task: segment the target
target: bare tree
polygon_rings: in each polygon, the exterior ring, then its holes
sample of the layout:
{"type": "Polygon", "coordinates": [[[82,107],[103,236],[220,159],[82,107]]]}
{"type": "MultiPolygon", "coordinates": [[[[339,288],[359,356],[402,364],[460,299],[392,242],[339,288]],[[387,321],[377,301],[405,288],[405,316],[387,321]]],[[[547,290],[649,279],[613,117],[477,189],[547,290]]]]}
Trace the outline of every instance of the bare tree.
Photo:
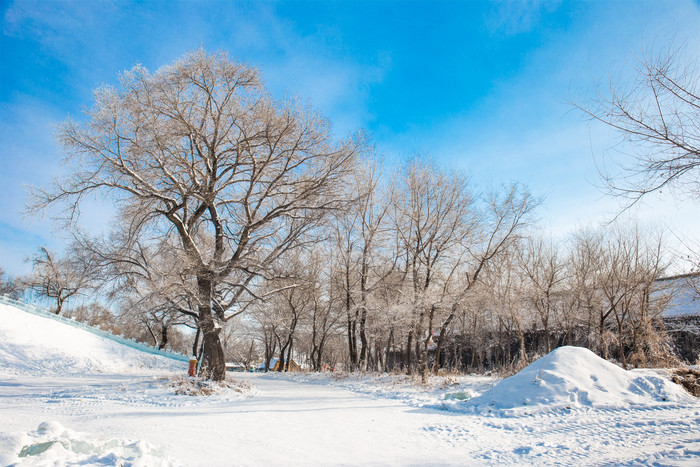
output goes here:
{"type": "MultiPolygon", "coordinates": [[[[93,266],[99,273],[101,289],[107,291],[107,297],[118,302],[120,319],[127,321],[132,326],[139,326],[145,328],[156,346],[162,349],[169,345],[171,331],[177,326],[186,326],[198,330],[198,315],[195,310],[197,298],[196,282],[189,269],[187,258],[175,239],[161,236],[151,239],[142,238],[117,229],[122,226],[117,226],[108,239],[100,238],[92,239],[84,235],[77,236],[79,243],[83,251],[91,256],[93,266]]],[[[198,346],[196,341],[193,346],[193,355],[197,355],[198,346]]],[[[140,335],[139,331],[128,329],[129,333],[140,335]]]]}
{"type": "Polygon", "coordinates": [[[91,303],[79,305],[65,313],[65,316],[87,324],[94,327],[98,327],[104,330],[110,329],[113,332],[117,331],[121,332],[121,330],[116,326],[114,314],[104,305],[96,302],[91,302],[91,303]]]}
{"type": "Polygon", "coordinates": [[[357,245],[355,236],[350,234],[356,230],[360,221],[358,213],[353,210],[349,210],[336,217],[333,228],[333,235],[336,245],[333,263],[332,280],[336,285],[336,290],[342,290],[342,301],[346,319],[346,339],[348,347],[348,356],[351,368],[357,368],[358,359],[357,340],[357,327],[359,315],[359,310],[356,306],[356,299],[354,295],[357,283],[356,260],[357,245]]]}
{"type": "Polygon", "coordinates": [[[69,220],[76,218],[82,200],[91,192],[110,197],[118,204],[131,236],[147,231],[176,238],[184,252],[197,286],[197,315],[204,342],[203,373],[215,380],[224,379],[225,365],[218,321],[227,320],[226,310],[235,309],[240,298],[253,293],[251,286],[329,210],[337,206],[342,179],[350,171],[361,141],[333,142],[328,123],[312,110],[295,102],[276,102],[265,92],[255,69],[231,60],[223,52],[211,56],[200,49],[152,74],[139,65],[122,75],[120,88],[102,87],[95,92],[95,103],[82,123],[68,121],[59,128],[58,137],[74,167],[69,177],[56,183],[51,191],[36,190],[35,208],[43,208],[62,202],[69,220]],[[225,282],[230,290],[225,303],[216,303],[217,286],[225,282]]]}
{"type": "Polygon", "coordinates": [[[603,243],[604,238],[602,230],[594,230],[589,228],[581,230],[573,234],[568,260],[569,279],[568,287],[578,315],[585,329],[585,333],[588,338],[586,345],[592,349],[601,348],[594,341],[599,334],[600,321],[605,321],[609,315],[599,313],[603,309],[602,300],[602,294],[600,288],[600,274],[604,268],[603,255],[604,250],[603,243]]]}
{"type": "Polygon", "coordinates": [[[7,295],[9,298],[17,300],[22,296],[23,292],[23,287],[20,281],[16,278],[12,276],[5,273],[4,269],[0,266],[0,295],[7,295]]]}
{"type": "MultiPolygon", "coordinates": [[[[483,280],[483,289],[489,292],[489,302],[494,309],[500,322],[507,326],[509,331],[516,334],[518,341],[518,353],[519,365],[523,366],[529,363],[526,348],[526,340],[525,333],[527,328],[534,328],[535,314],[528,305],[525,280],[517,266],[517,261],[521,258],[522,252],[519,248],[510,254],[504,255],[487,270],[483,280]]],[[[503,362],[509,364],[515,362],[503,362]]],[[[513,246],[521,246],[517,244],[513,246]]]]}
{"type": "Polygon", "coordinates": [[[658,51],[642,51],[631,67],[635,78],[624,84],[611,78],[608,90],[600,89],[589,103],[573,102],[574,106],[591,118],[615,129],[624,141],[633,144],[635,152],[630,163],[617,161],[621,173],[611,173],[602,168],[601,175],[611,193],[628,197],[630,206],[645,195],[671,185],[686,188],[694,198],[700,196],[700,179],[697,172],[700,167],[700,75],[695,58],[684,48],[671,47],[658,51]]]}
{"type": "MultiPolygon", "coordinates": [[[[624,366],[628,365],[628,355],[638,350],[641,343],[640,335],[649,334],[651,330],[651,321],[656,313],[662,311],[652,312],[650,307],[649,298],[654,281],[662,276],[668,264],[664,261],[661,237],[654,239],[645,238],[639,228],[629,230],[621,229],[614,230],[605,244],[603,269],[600,280],[600,286],[603,297],[601,316],[611,315],[614,320],[617,337],[617,354],[624,366]]],[[[603,338],[604,324],[601,319],[601,338],[604,358],[608,358],[607,342],[603,338]]]]}
{"type": "Polygon", "coordinates": [[[348,197],[355,198],[346,210],[336,217],[333,227],[335,241],[338,246],[336,253],[338,266],[337,274],[345,294],[346,328],[350,360],[353,369],[366,369],[370,345],[367,332],[371,296],[381,285],[384,279],[393,272],[396,266],[397,257],[395,243],[389,242],[392,232],[388,213],[393,189],[392,180],[386,181],[382,173],[380,161],[374,158],[366,158],[361,161],[348,187],[349,192],[348,197]]]}
{"type": "Polygon", "coordinates": [[[280,274],[273,280],[268,281],[265,287],[268,289],[267,298],[261,307],[261,311],[266,317],[265,321],[272,324],[269,328],[276,339],[279,353],[277,371],[287,371],[291,361],[296,340],[298,330],[311,312],[314,304],[314,289],[315,279],[308,268],[309,264],[303,264],[305,258],[299,254],[286,256],[285,272],[280,274]]]}
{"type": "Polygon", "coordinates": [[[269,371],[271,363],[277,348],[277,328],[279,324],[274,316],[270,316],[266,311],[268,310],[265,304],[257,303],[253,307],[251,315],[254,328],[256,328],[258,340],[261,341],[264,351],[263,359],[264,357],[263,371],[269,371]]]}
{"type": "Polygon", "coordinates": [[[429,350],[435,350],[435,359],[432,368],[437,371],[446,336],[452,322],[465,304],[475,285],[481,281],[481,275],[492,262],[502,259],[529,219],[529,215],[536,205],[528,193],[516,185],[495,191],[480,200],[472,193],[465,177],[458,173],[447,173],[428,163],[414,161],[404,169],[394,200],[394,214],[396,234],[401,246],[402,268],[405,281],[403,296],[405,305],[410,311],[411,323],[406,334],[406,364],[410,374],[414,366],[420,368],[424,379],[429,371],[429,350]],[[412,355],[416,356],[417,362],[412,362],[412,355]]]}
{"type": "Polygon", "coordinates": [[[327,249],[318,248],[311,251],[308,256],[310,287],[312,302],[307,325],[309,356],[313,369],[319,372],[323,367],[324,357],[327,344],[338,332],[345,311],[342,305],[342,294],[336,293],[335,286],[331,276],[334,266],[328,263],[327,258],[333,258],[327,249]]]}
{"type": "Polygon", "coordinates": [[[530,303],[536,311],[542,325],[545,336],[546,351],[548,354],[552,350],[551,337],[551,323],[555,318],[562,299],[562,286],[565,279],[565,264],[559,257],[557,248],[551,240],[547,241],[542,238],[530,238],[525,243],[525,247],[521,256],[519,265],[525,279],[529,286],[527,296],[530,303]]]}
{"type": "Polygon", "coordinates": [[[413,342],[415,342],[416,365],[427,364],[427,350],[432,337],[434,318],[441,305],[441,294],[448,274],[446,270],[452,259],[460,255],[459,245],[475,228],[475,218],[472,214],[473,197],[468,188],[467,179],[462,174],[444,172],[434,165],[416,158],[407,165],[401,175],[401,180],[394,199],[394,219],[396,232],[404,261],[404,275],[410,283],[405,298],[412,315],[412,324],[407,335],[407,367],[410,375],[413,370],[411,355],[413,342]]]}
{"type": "Polygon", "coordinates": [[[511,254],[510,249],[515,244],[531,221],[532,213],[539,203],[522,186],[514,184],[499,190],[492,191],[487,198],[486,206],[478,210],[469,234],[460,238],[462,253],[450,273],[451,284],[444,289],[449,291],[449,300],[445,315],[439,330],[435,362],[439,362],[440,354],[446,338],[448,328],[460,309],[468,299],[475,286],[481,283],[481,274],[494,262],[503,261],[503,257],[511,254]]]}
{"type": "MultiPolygon", "coordinates": [[[[623,143],[630,143],[633,151],[631,158],[625,153],[622,158],[612,158],[616,171],[611,171],[603,164],[599,171],[607,193],[626,199],[625,209],[629,208],[646,195],[668,188],[697,200],[700,196],[700,73],[695,49],[670,45],[664,48],[643,50],[630,67],[634,77],[629,81],[623,83],[611,77],[607,91],[598,86],[596,95],[588,101],[572,101],[573,105],[593,120],[601,122],[617,132],[623,143]]],[[[700,263],[700,252],[686,243],[687,239],[680,239],[691,253],[682,255],[688,259],[695,270],[700,263]]],[[[700,291],[696,290],[696,295],[700,297],[700,291]]]]}
{"type": "Polygon", "coordinates": [[[66,300],[83,292],[93,284],[93,270],[87,257],[81,254],[73,244],[64,257],[58,258],[45,247],[41,247],[36,255],[31,258],[33,269],[31,273],[23,282],[25,287],[42,296],[55,300],[56,306],[54,310],[54,314],[60,314],[66,300]]]}

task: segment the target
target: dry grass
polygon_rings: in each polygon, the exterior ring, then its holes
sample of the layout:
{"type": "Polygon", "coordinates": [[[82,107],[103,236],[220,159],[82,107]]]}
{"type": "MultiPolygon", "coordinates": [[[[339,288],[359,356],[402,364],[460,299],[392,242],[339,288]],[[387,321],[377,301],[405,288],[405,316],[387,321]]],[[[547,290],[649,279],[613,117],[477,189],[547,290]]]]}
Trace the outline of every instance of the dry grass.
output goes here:
{"type": "Polygon", "coordinates": [[[674,382],[680,385],[688,392],[696,397],[700,397],[700,371],[691,369],[677,369],[671,371],[671,377],[674,382]]]}
{"type": "Polygon", "coordinates": [[[252,392],[252,386],[247,382],[233,379],[228,376],[226,380],[218,382],[204,379],[181,376],[177,376],[168,380],[167,385],[174,389],[175,395],[202,396],[206,396],[230,392],[234,392],[245,394],[252,392]]]}

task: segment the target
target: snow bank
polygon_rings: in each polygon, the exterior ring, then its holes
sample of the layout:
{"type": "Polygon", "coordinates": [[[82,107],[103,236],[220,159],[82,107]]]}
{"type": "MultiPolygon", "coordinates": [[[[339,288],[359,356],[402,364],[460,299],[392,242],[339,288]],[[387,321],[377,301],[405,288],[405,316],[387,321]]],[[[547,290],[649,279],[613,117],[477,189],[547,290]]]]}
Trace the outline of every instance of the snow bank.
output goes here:
{"type": "Polygon", "coordinates": [[[694,400],[685,390],[668,379],[650,370],[635,370],[627,371],[599,357],[585,348],[567,346],[558,348],[514,375],[501,381],[481,396],[465,401],[445,401],[441,407],[449,410],[486,412],[496,410],[528,413],[556,409],[592,408],[615,408],[673,403],[685,403],[694,400]]]}
{"type": "Polygon", "coordinates": [[[0,435],[0,465],[106,465],[161,466],[175,465],[162,451],[143,441],[135,441],[120,439],[108,439],[69,430],[56,422],[44,422],[39,425],[38,429],[32,432],[8,435],[0,435]]]}
{"type": "Polygon", "coordinates": [[[656,281],[656,284],[660,290],[652,292],[651,298],[658,298],[673,291],[670,301],[663,311],[663,316],[667,318],[691,316],[700,316],[700,298],[695,291],[700,287],[700,277],[681,277],[656,281]]]}
{"type": "Polygon", "coordinates": [[[183,370],[185,363],[154,355],[150,355],[57,321],[28,313],[10,305],[0,304],[0,374],[11,375],[51,375],[109,373],[136,373],[155,370],[164,371],[183,370]]]}

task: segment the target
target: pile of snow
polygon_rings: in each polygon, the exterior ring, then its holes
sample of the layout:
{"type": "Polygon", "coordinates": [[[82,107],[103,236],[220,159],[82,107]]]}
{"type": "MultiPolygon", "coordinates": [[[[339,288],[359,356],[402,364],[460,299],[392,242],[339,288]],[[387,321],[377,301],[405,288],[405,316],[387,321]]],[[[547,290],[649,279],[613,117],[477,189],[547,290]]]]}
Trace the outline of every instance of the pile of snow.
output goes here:
{"type": "Polygon", "coordinates": [[[36,431],[9,435],[0,435],[0,465],[117,465],[164,466],[175,465],[162,451],[143,441],[133,441],[121,439],[108,439],[69,430],[56,422],[42,422],[36,431]]]}
{"type": "Polygon", "coordinates": [[[559,409],[590,408],[611,408],[691,402],[694,398],[678,385],[651,370],[625,370],[599,357],[585,348],[565,346],[558,348],[514,375],[503,380],[479,397],[461,402],[446,401],[443,408],[468,411],[473,410],[480,412],[498,410],[506,413],[531,412],[559,409]]]}
{"type": "Polygon", "coordinates": [[[147,354],[63,323],[28,313],[10,305],[0,304],[0,374],[11,375],[54,375],[108,373],[134,373],[143,372],[183,370],[185,363],[159,356],[147,354]]]}

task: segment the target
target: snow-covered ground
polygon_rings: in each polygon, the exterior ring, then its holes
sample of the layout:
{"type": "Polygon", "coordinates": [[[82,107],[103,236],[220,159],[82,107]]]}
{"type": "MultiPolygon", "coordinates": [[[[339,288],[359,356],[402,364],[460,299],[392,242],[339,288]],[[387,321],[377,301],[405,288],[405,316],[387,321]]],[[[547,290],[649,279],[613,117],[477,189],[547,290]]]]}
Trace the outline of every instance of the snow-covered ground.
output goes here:
{"type": "Polygon", "coordinates": [[[69,325],[26,312],[9,305],[0,302],[0,375],[35,375],[105,373],[150,373],[154,371],[167,372],[176,370],[182,367],[182,363],[163,357],[142,352],[69,325]]]}
{"type": "Polygon", "coordinates": [[[691,275],[659,280],[656,284],[661,290],[657,292],[652,292],[652,298],[656,296],[660,293],[666,294],[671,293],[670,301],[664,310],[663,315],[666,318],[672,318],[686,316],[700,316],[700,299],[697,292],[700,288],[700,276],[691,275]]]}
{"type": "Polygon", "coordinates": [[[422,388],[403,376],[362,376],[302,374],[234,374],[243,383],[205,397],[176,394],[176,375],[186,372],[185,364],[132,353],[108,343],[70,334],[70,327],[0,305],[0,465],[369,465],[495,465],[555,464],[576,465],[623,464],[700,465],[700,402],[655,371],[625,371],[582,349],[567,347],[559,349],[512,377],[502,380],[487,376],[441,377],[422,388]],[[31,318],[42,319],[51,331],[41,339],[31,318]]]}

